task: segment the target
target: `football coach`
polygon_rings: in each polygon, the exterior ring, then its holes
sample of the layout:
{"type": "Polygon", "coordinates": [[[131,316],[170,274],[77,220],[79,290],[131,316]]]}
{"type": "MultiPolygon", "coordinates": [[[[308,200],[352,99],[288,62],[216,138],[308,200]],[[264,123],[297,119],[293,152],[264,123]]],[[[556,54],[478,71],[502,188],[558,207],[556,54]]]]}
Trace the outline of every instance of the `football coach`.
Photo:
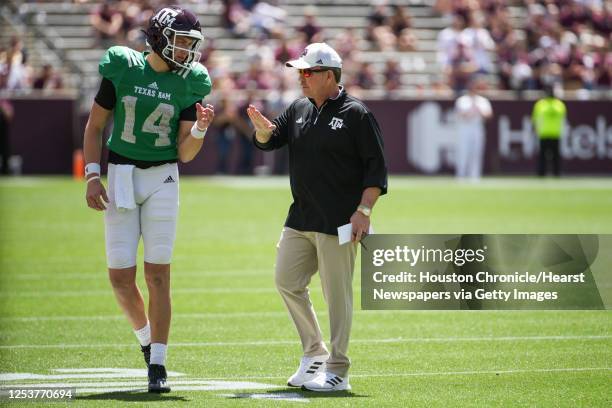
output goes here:
{"type": "Polygon", "coordinates": [[[287,62],[286,66],[297,69],[304,97],[296,100],[277,118],[271,121],[251,105],[246,110],[255,128],[254,143],[260,150],[269,151],[288,145],[289,152],[290,182],[293,199],[277,248],[275,282],[299,333],[304,353],[298,370],[288,380],[288,385],[314,391],[330,391],[351,390],[348,374],[350,363],[347,353],[352,320],[353,297],[352,282],[357,243],[368,233],[372,209],[379,196],[387,192],[387,173],[381,132],[374,116],[362,102],[346,93],[340,84],[342,61],[337,52],[325,43],[309,44],[299,59],[287,62]],[[319,270],[323,292],[328,308],[331,337],[331,354],[324,342],[310,298],[308,288],[311,278],[319,270]],[[339,246],[337,227],[352,223],[352,242],[339,246]]]}

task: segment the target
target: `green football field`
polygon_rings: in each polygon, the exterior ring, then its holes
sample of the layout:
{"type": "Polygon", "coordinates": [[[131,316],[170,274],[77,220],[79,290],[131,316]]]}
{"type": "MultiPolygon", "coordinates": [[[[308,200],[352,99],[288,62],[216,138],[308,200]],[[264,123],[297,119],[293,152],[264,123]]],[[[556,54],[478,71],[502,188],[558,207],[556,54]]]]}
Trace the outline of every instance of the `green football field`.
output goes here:
{"type": "MultiPolygon", "coordinates": [[[[298,337],[273,284],[275,246],[291,199],[287,178],[181,178],[181,211],[172,269],[173,319],[167,365],[173,392],[162,396],[146,394],[146,375],[137,341],[115,302],[106,274],[102,215],[85,207],[84,185],[67,178],[0,178],[0,387],[47,386],[76,387],[76,407],[132,405],[169,407],[216,406],[317,406],[464,407],[517,406],[612,407],[612,314],[608,311],[360,311],[358,265],[355,274],[355,313],[350,351],[352,391],[320,395],[288,388],[284,384],[300,362],[301,350],[298,337]]],[[[480,184],[459,184],[449,178],[390,178],[388,195],[381,198],[373,213],[376,233],[612,233],[612,178],[545,179],[519,178],[484,179],[480,184]]],[[[326,337],[330,331],[317,275],[312,284],[313,301],[326,337]]],[[[19,403],[3,401],[0,405],[13,406],[19,403]]],[[[140,269],[139,284],[145,288],[140,269]]]]}

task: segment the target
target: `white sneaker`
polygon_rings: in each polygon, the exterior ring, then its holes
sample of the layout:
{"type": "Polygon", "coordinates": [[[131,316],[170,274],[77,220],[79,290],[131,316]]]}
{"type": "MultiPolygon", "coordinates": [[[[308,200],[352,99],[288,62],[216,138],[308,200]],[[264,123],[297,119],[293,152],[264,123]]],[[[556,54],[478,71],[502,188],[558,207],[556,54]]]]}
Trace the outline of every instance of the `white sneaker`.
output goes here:
{"type": "Polygon", "coordinates": [[[323,372],[325,369],[326,364],[325,363],[329,357],[329,355],[318,355],[320,356],[306,357],[302,357],[299,368],[288,380],[287,385],[293,387],[301,387],[306,382],[315,378],[317,374],[323,372]]]}
{"type": "Polygon", "coordinates": [[[322,372],[316,376],[313,380],[305,382],[302,387],[303,390],[322,392],[338,391],[351,390],[348,376],[342,377],[330,372],[322,372]]]}

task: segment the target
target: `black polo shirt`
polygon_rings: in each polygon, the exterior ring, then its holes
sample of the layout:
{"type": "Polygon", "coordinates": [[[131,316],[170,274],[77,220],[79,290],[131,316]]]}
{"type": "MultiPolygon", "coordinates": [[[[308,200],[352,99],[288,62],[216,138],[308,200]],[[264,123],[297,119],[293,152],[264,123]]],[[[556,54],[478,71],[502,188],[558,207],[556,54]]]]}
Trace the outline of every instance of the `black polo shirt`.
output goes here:
{"type": "Polygon", "coordinates": [[[337,236],[337,227],[348,223],[360,202],[363,191],[368,187],[380,187],[381,195],[387,193],[387,170],[384,156],[382,135],[376,119],[363,103],[342,90],[337,98],[327,100],[321,108],[317,109],[313,101],[304,97],[293,102],[274,122],[277,127],[267,143],[260,143],[253,137],[255,145],[262,150],[273,150],[288,144],[291,189],[294,201],[290,207],[285,226],[302,231],[315,231],[337,236]]]}

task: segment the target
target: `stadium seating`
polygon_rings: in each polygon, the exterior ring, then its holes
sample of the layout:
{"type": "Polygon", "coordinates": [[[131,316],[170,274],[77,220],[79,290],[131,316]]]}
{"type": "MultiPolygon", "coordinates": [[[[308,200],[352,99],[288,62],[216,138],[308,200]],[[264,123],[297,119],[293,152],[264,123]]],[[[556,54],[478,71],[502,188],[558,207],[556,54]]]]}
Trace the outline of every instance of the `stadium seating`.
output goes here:
{"type": "MultiPolygon", "coordinates": [[[[33,51],[40,49],[39,53],[45,61],[55,64],[62,62],[66,71],[64,84],[78,88],[89,101],[98,83],[97,63],[104,50],[96,42],[89,15],[97,5],[59,1],[39,2],[28,2],[21,0],[10,0],[9,4],[17,11],[19,21],[23,23],[29,32],[28,38],[44,40],[26,42],[26,48],[33,51]]],[[[368,47],[370,43],[363,40],[364,48],[359,56],[359,60],[371,63],[380,80],[385,61],[390,58],[397,60],[401,65],[403,89],[410,91],[418,87],[424,88],[441,79],[441,71],[436,61],[436,37],[439,31],[448,25],[448,21],[433,9],[434,0],[394,0],[389,3],[404,5],[411,16],[414,33],[418,40],[418,50],[411,52],[377,51],[368,47]]],[[[371,1],[355,0],[299,0],[279,3],[287,13],[287,25],[297,28],[303,21],[303,13],[306,6],[315,6],[317,11],[317,22],[323,27],[325,38],[333,38],[345,28],[352,27],[361,38],[365,37],[365,30],[368,24],[368,16],[372,9],[371,1]]],[[[213,39],[217,52],[225,58],[231,58],[230,70],[241,72],[246,70],[247,64],[243,51],[250,40],[246,38],[237,38],[222,26],[223,5],[218,0],[207,3],[199,2],[191,5],[203,24],[205,37],[213,39]]],[[[520,7],[510,7],[514,27],[520,29],[526,10],[520,7]]],[[[371,91],[370,96],[385,95],[380,84],[378,89],[371,91]]],[[[496,83],[496,75],[490,74],[491,83],[496,83]]],[[[33,62],[37,62],[37,56],[32,54],[33,62]]]]}

